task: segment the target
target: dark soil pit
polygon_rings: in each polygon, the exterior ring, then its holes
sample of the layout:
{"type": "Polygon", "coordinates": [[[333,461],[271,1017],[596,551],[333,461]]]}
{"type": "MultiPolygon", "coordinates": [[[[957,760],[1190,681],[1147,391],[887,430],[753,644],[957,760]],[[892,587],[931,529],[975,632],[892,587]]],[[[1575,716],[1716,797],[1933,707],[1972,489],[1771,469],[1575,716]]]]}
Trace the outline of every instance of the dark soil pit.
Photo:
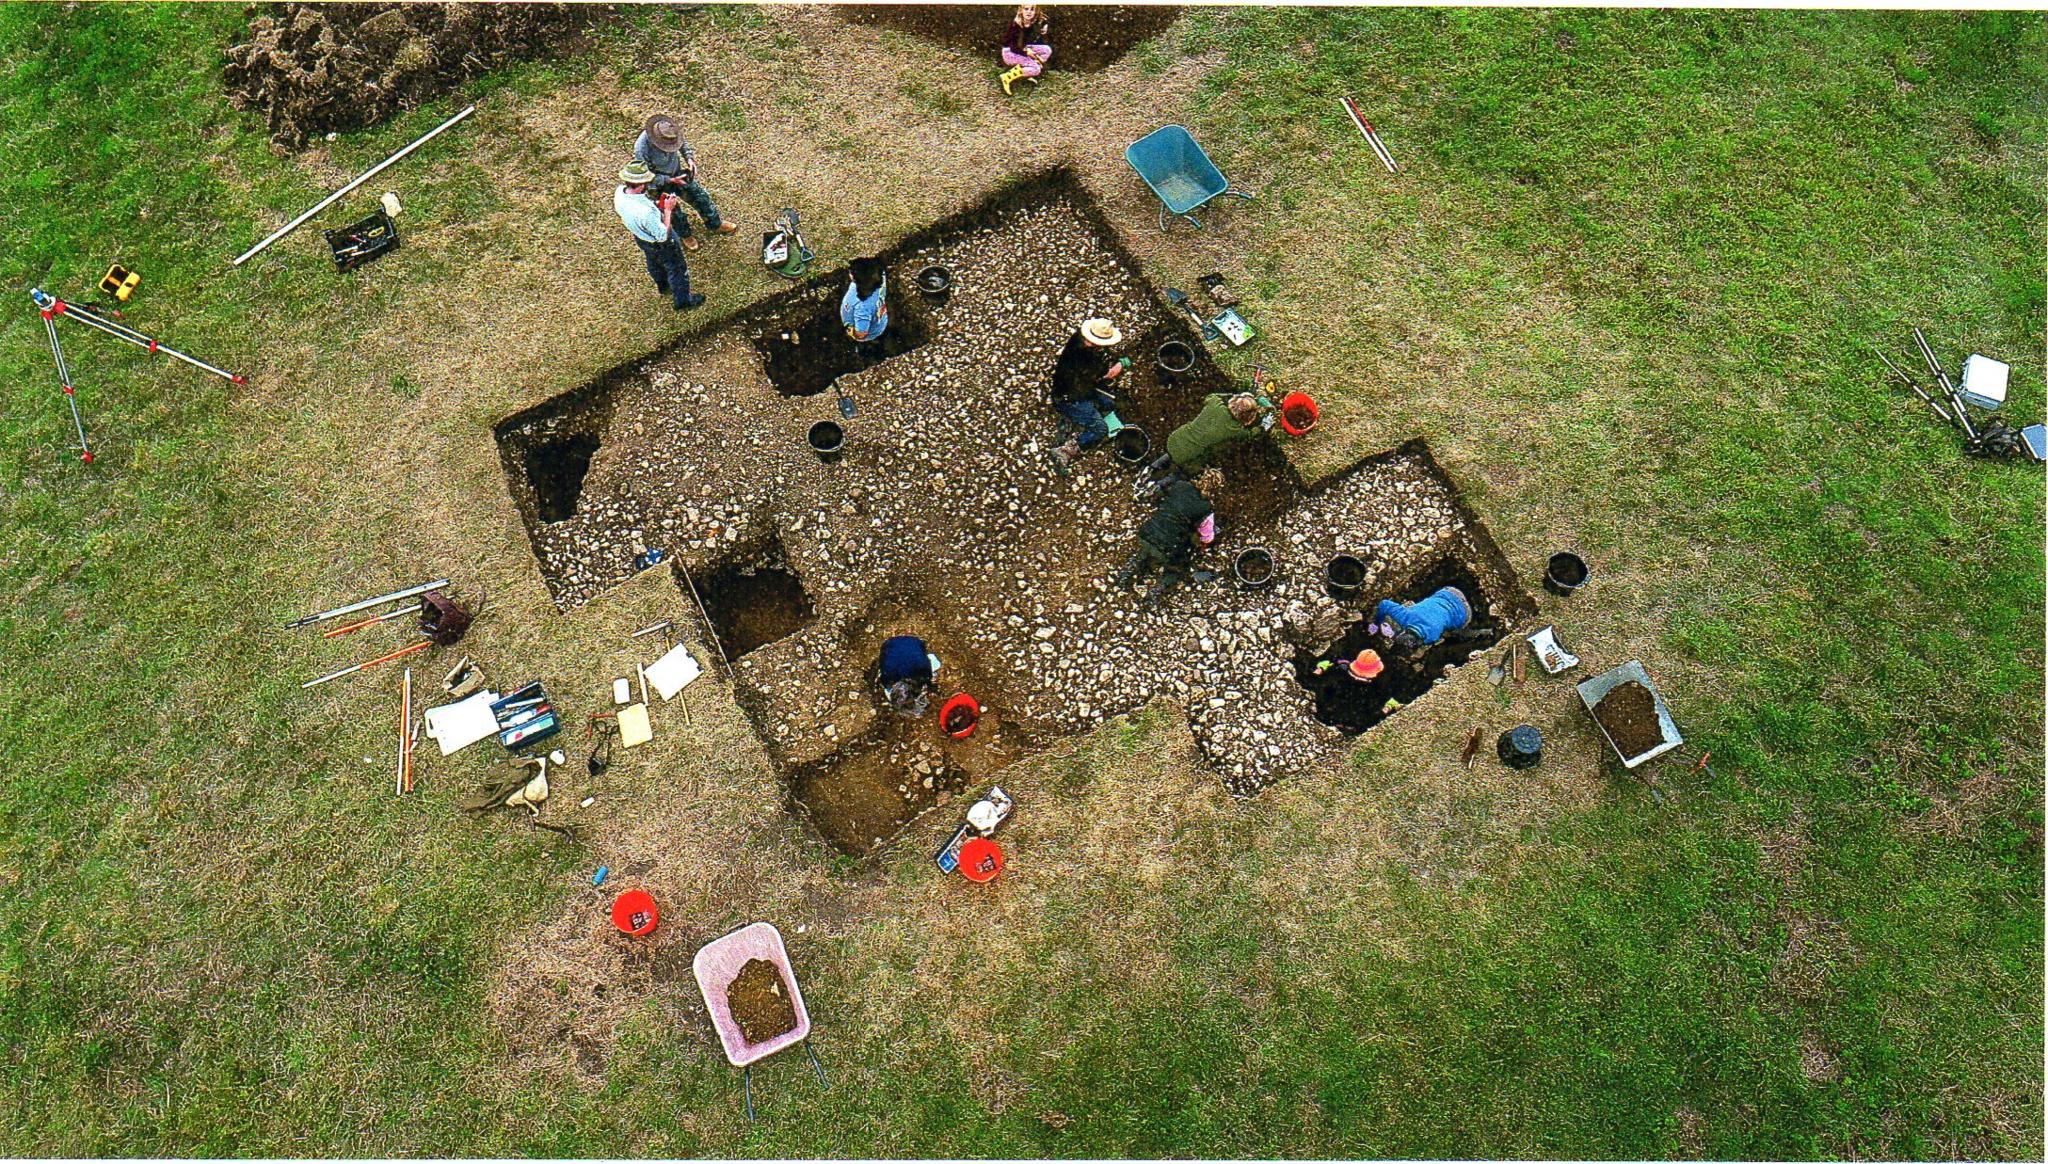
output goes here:
{"type": "Polygon", "coordinates": [[[1385,709],[1389,698],[1407,705],[1427,692],[1475,652],[1487,649],[1500,640],[1491,602],[1471,569],[1455,559],[1444,559],[1393,597],[1412,603],[1447,585],[1459,588],[1473,604],[1472,626],[1493,632],[1478,639],[1453,643],[1447,638],[1424,651],[1419,658],[1411,658],[1393,649],[1387,640],[1368,631],[1379,595],[1366,602],[1367,613],[1340,639],[1323,652],[1303,651],[1295,657],[1296,678],[1314,697],[1316,719],[1348,734],[1362,734],[1392,714],[1385,709]],[[1385,668],[1369,682],[1353,678],[1340,660],[1351,660],[1363,649],[1378,650],[1385,668]]]}
{"type": "MultiPolygon", "coordinates": [[[[1117,61],[1134,46],[1166,29],[1180,13],[1179,6],[1074,6],[1050,5],[1042,7],[1048,18],[1048,38],[1054,51],[1050,68],[1087,72],[1100,70],[1117,61]]],[[[995,63],[1005,25],[1015,15],[1014,5],[935,4],[851,6],[841,10],[848,21],[887,27],[916,35],[945,46],[984,52],[995,63]]]]}
{"type": "Polygon", "coordinates": [[[759,1045],[794,1030],[798,1024],[792,990],[775,964],[755,957],[745,963],[727,989],[727,1003],[731,1014],[749,1045],[759,1045]]]}
{"type": "MultiPolygon", "coordinates": [[[[793,803],[831,845],[850,854],[865,853],[950,795],[982,787],[1005,766],[1042,748],[1046,740],[1003,711],[1011,697],[979,667],[973,655],[907,604],[888,602],[845,634],[850,659],[864,660],[863,691],[877,692],[876,660],[882,641],[896,634],[917,634],[942,663],[926,713],[911,718],[883,708],[865,734],[814,763],[789,766],[787,773],[793,803]],[[973,733],[964,739],[948,736],[939,720],[939,707],[958,691],[971,694],[984,709],[973,733]]],[[[749,700],[747,709],[759,730],[773,713],[749,700]]]]}
{"type": "Polygon", "coordinates": [[[541,521],[550,523],[562,521],[574,516],[583,483],[593,457],[601,444],[594,434],[572,434],[532,443],[525,451],[524,462],[527,479],[534,493],[537,512],[541,521]]]}
{"type": "Polygon", "coordinates": [[[1653,693],[1640,683],[1629,681],[1615,687],[1593,707],[1593,714],[1625,758],[1632,759],[1660,745],[1664,739],[1653,693]]]}
{"type": "Polygon", "coordinates": [[[860,371],[917,349],[928,341],[928,326],[920,309],[911,307],[895,273],[891,272],[888,300],[890,324],[880,339],[866,346],[850,341],[840,320],[839,292],[830,296],[830,301],[760,331],[753,340],[768,378],[783,396],[813,396],[828,390],[839,376],[860,371]]]}
{"type": "Polygon", "coordinates": [[[275,143],[292,150],[321,134],[367,127],[461,84],[468,79],[514,62],[575,50],[587,25],[611,13],[608,7],[578,4],[410,3],[277,3],[250,21],[244,40],[227,49],[222,81],[234,106],[263,113],[275,143]]]}
{"type": "MultiPolygon", "coordinates": [[[[1232,393],[1250,390],[1218,370],[1190,328],[1175,315],[1168,322],[1127,340],[1119,352],[1130,356],[1135,364],[1127,382],[1116,390],[1124,402],[1117,413],[1122,420],[1143,427],[1151,438],[1151,456],[1165,454],[1167,436],[1194,417],[1211,393],[1232,393]],[[1194,366],[1186,372],[1170,373],[1158,367],[1155,357],[1158,347],[1169,340],[1181,341],[1194,355],[1194,366]]],[[[1284,437],[1269,437],[1228,447],[1215,456],[1212,467],[1223,473],[1223,488],[1209,490],[1221,526],[1238,527],[1272,520],[1301,497],[1304,488],[1281,446],[1284,437]]]]}
{"type": "Polygon", "coordinates": [[[808,626],[815,620],[815,608],[799,576],[790,570],[779,545],[771,546],[685,580],[679,567],[677,585],[687,591],[692,581],[726,657],[734,661],[808,626]]]}

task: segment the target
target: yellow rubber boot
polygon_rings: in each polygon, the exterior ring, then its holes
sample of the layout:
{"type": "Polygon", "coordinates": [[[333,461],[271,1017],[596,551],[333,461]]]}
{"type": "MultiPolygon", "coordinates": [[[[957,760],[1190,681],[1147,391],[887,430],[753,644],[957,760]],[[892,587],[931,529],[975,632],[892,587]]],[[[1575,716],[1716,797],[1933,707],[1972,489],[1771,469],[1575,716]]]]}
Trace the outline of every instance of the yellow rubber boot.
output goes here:
{"type": "Polygon", "coordinates": [[[1025,74],[1023,67],[1013,67],[1001,75],[999,79],[1006,95],[1013,95],[1012,86],[1016,80],[1023,78],[1025,74]]]}

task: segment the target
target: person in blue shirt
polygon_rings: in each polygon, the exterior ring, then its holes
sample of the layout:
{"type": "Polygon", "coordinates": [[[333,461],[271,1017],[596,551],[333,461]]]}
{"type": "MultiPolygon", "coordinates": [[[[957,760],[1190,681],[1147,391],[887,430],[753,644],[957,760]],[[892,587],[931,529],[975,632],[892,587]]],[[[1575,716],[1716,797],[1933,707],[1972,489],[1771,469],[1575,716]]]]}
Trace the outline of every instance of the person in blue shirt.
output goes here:
{"type": "Polygon", "coordinates": [[[1466,595],[1456,587],[1446,586],[1417,602],[1409,603],[1382,598],[1375,612],[1382,634],[1392,639],[1394,646],[1408,653],[1419,651],[1448,638],[1453,642],[1465,641],[1490,633],[1484,629],[1468,629],[1472,616],[1472,607],[1466,595]]]}
{"type": "Polygon", "coordinates": [[[901,635],[889,638],[882,644],[878,668],[878,680],[892,709],[903,715],[918,716],[926,711],[935,673],[940,665],[938,658],[930,652],[923,641],[915,636],[901,635]]]}
{"type": "Polygon", "coordinates": [[[645,164],[635,159],[619,171],[620,186],[615,189],[614,209],[641,249],[650,275],[661,294],[672,295],[675,309],[680,311],[704,303],[704,295],[691,293],[687,262],[671,225],[675,203],[673,195],[656,198],[651,189],[654,175],[645,164]]]}
{"type": "Polygon", "coordinates": [[[872,258],[859,258],[851,263],[849,285],[842,298],[840,309],[842,323],[849,338],[859,345],[870,345],[877,343],[885,333],[889,323],[886,272],[882,263],[872,258]]]}

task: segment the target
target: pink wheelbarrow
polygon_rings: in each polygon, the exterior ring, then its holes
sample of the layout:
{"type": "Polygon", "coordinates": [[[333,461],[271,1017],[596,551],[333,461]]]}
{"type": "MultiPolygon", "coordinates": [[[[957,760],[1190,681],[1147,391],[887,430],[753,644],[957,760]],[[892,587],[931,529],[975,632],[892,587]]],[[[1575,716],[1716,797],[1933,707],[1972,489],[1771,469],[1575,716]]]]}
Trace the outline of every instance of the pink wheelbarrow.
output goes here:
{"type": "Polygon", "coordinates": [[[802,1044],[822,1087],[830,1087],[826,1075],[807,1039],[812,1025],[780,932],[771,923],[755,922],[717,939],[700,948],[693,961],[693,974],[728,1062],[743,1071],[743,1097],[749,1121],[756,1119],[751,1099],[751,1065],[795,1044],[802,1044]],[[789,993],[795,1021],[790,1029],[757,1043],[750,1042],[731,1009],[728,993],[744,966],[755,958],[773,965],[789,993]]]}

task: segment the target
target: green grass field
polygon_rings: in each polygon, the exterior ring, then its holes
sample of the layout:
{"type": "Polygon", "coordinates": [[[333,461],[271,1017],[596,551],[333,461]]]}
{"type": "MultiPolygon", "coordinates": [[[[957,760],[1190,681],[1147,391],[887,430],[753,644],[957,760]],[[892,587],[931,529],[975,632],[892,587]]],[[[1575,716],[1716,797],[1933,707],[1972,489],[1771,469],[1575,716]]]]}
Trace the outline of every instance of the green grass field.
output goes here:
{"type": "MultiPolygon", "coordinates": [[[[644,1012],[626,1026],[599,1088],[518,1065],[488,1005],[500,950],[557,914],[592,862],[424,799],[376,798],[389,712],[368,688],[310,702],[296,684],[331,657],[274,632],[280,618],[414,574],[407,509],[352,468],[352,449],[387,424],[430,450],[509,411],[497,387],[455,400],[406,319],[431,295],[507,312],[431,242],[399,253],[377,279],[336,279],[308,236],[237,272],[229,256],[462,104],[456,95],[334,144],[328,169],[276,155],[218,84],[240,6],[0,6],[0,584],[0,757],[0,1152],[69,1155],[1486,1155],[2040,1158],[2042,1135],[2044,481],[2037,467],[1976,462],[1881,377],[1873,345],[1901,359],[1917,322],[1954,355],[1982,350],[2013,362],[2015,420],[2042,416],[2048,39],[2039,15],[1198,10],[1098,80],[1050,78],[1023,117],[1059,124],[1062,94],[1203,70],[1173,113],[1262,193],[1257,207],[1219,211],[1281,374],[1328,387],[1339,421],[1317,467],[1423,433],[1521,566],[1554,542],[1581,546],[1600,581],[1558,617],[1570,640],[1621,643],[1650,662],[1715,776],[1664,769],[1671,805],[1587,760],[1567,791],[1431,784],[1425,744],[1375,740],[1325,783],[1234,806],[1160,747],[1168,718],[1156,711],[1048,761],[1037,815],[1108,818],[1151,786],[1195,789],[1204,803],[1150,838],[1167,875],[1142,878],[1104,860],[1045,877],[1000,934],[933,940],[922,836],[862,869],[802,873],[865,904],[813,948],[808,991],[835,1086],[819,1093],[796,1061],[759,1072],[765,1119],[749,1127],[716,1049],[644,1012]],[[80,297],[111,260],[144,272],[133,324],[259,381],[247,392],[70,329],[63,335],[101,461],[79,465],[28,286],[80,297]],[[1334,103],[1361,99],[1409,171],[1389,182],[1334,103]]],[[[591,143],[548,95],[634,73],[642,36],[779,78],[777,109],[732,98],[718,67],[660,67],[693,116],[731,135],[871,93],[858,77],[821,71],[775,11],[639,12],[571,59],[520,67],[476,85],[496,159],[545,168],[591,143]]],[[[474,245],[501,192],[454,144],[404,171],[409,228],[474,245]]],[[[989,78],[899,38],[909,81],[880,95],[944,133],[981,125],[989,78]]],[[[528,403],[659,342],[614,319],[536,336],[528,403]]],[[[520,214],[611,215],[576,174],[516,192],[520,214]]],[[[555,616],[514,598],[505,619],[544,640],[555,616]]],[[[909,201],[866,211],[879,229],[922,213],[909,201]]],[[[523,544],[476,546],[516,577],[523,544]]],[[[1184,282],[1206,267],[1169,251],[1162,268],[1184,282]]]]}

